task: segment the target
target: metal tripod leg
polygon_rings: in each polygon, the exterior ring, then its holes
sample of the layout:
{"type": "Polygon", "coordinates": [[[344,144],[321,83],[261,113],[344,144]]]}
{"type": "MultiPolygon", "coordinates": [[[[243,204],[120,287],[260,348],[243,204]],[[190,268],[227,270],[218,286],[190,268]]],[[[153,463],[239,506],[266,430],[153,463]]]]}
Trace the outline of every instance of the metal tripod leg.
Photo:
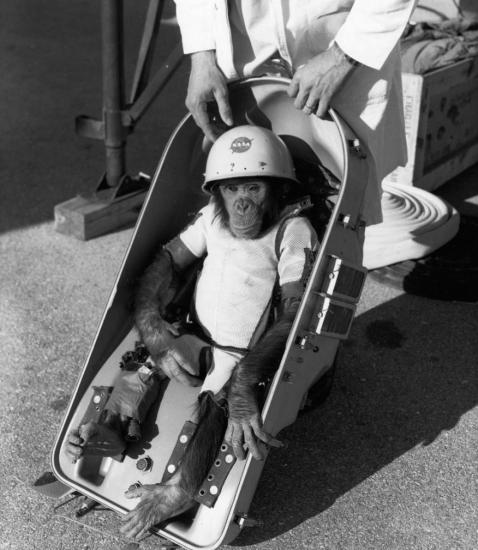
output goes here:
{"type": "Polygon", "coordinates": [[[182,53],[179,45],[174,48],[164,64],[149,81],[150,70],[165,0],[150,0],[147,13],[131,91],[131,103],[126,104],[125,99],[123,36],[123,0],[101,0],[103,89],[103,117],[100,121],[82,115],[76,118],[76,130],[81,136],[103,140],[105,148],[105,172],[93,193],[87,196],[80,196],[55,206],[55,229],[60,232],[87,240],[134,222],[148,190],[150,177],[141,173],[134,177],[127,175],[126,160],[127,137],[182,62],[182,53]]]}
{"type": "Polygon", "coordinates": [[[122,110],[124,103],[123,28],[123,0],[102,0],[102,49],[104,138],[106,157],[106,183],[108,187],[116,187],[125,173],[125,145],[126,141],[125,130],[122,123],[122,110]]]}

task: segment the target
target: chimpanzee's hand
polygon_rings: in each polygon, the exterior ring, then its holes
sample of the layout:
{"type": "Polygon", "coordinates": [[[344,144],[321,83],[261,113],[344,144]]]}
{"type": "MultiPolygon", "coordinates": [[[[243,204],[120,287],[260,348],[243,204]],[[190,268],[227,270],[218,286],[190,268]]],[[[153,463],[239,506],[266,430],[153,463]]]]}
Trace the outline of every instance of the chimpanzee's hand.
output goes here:
{"type": "Polygon", "coordinates": [[[124,524],[120,530],[122,534],[129,538],[138,540],[145,535],[150,528],[188,509],[192,505],[192,500],[182,489],[175,485],[159,484],[161,485],[145,485],[126,490],[125,496],[130,499],[139,498],[140,500],[135,508],[124,517],[124,524]]]}
{"type": "Polygon", "coordinates": [[[147,333],[142,334],[145,346],[147,347],[156,366],[160,368],[165,375],[169,378],[185,385],[192,386],[198,386],[201,381],[192,375],[196,374],[196,369],[188,349],[181,341],[177,324],[173,323],[169,323],[161,318],[156,311],[151,317],[149,321],[149,329],[147,333]]]}
{"type": "Polygon", "coordinates": [[[78,429],[74,429],[68,434],[65,449],[67,455],[74,464],[79,459],[85,455],[114,456],[123,452],[125,445],[124,441],[119,433],[109,425],[93,422],[89,422],[81,425],[78,429]]]}
{"type": "Polygon", "coordinates": [[[65,448],[65,452],[72,462],[72,463],[76,463],[81,457],[83,453],[83,449],[82,444],[84,443],[79,433],[79,429],[73,429],[67,436],[65,448]]]}
{"type": "Polygon", "coordinates": [[[167,377],[180,383],[187,386],[197,387],[202,384],[202,380],[194,375],[195,371],[194,366],[189,363],[187,357],[179,350],[173,346],[155,361],[167,377]]]}
{"type": "Polygon", "coordinates": [[[153,358],[156,358],[169,349],[177,336],[179,336],[179,332],[177,324],[173,323],[169,323],[163,319],[157,311],[152,308],[152,311],[144,313],[142,318],[143,330],[140,331],[141,336],[146,347],[153,358]]]}
{"type": "Polygon", "coordinates": [[[228,407],[229,417],[228,424],[225,435],[225,439],[228,444],[232,446],[235,456],[240,460],[245,459],[245,448],[250,450],[253,457],[258,460],[263,460],[264,456],[258,444],[258,440],[268,445],[276,447],[281,447],[282,443],[263,430],[262,421],[259,409],[255,390],[251,387],[240,383],[233,376],[233,380],[229,389],[228,396],[228,407]]]}
{"type": "MultiPolygon", "coordinates": [[[[186,334],[175,338],[171,337],[168,342],[168,347],[158,355],[153,355],[153,359],[158,367],[160,367],[164,374],[171,379],[188,386],[195,387],[201,385],[202,380],[196,376],[199,374],[199,357],[200,349],[205,345],[192,335],[186,334]]],[[[164,324],[169,326],[171,334],[178,333],[175,325],[170,325],[163,321],[164,324]]]]}
{"type": "Polygon", "coordinates": [[[332,99],[342,86],[349,73],[353,70],[354,66],[335,43],[331,48],[315,56],[297,70],[289,86],[288,95],[296,98],[294,104],[296,108],[302,110],[307,114],[315,114],[322,119],[327,112],[332,99]]]}
{"type": "Polygon", "coordinates": [[[246,456],[244,447],[249,450],[254,458],[262,461],[265,457],[258,443],[258,439],[267,445],[275,447],[283,447],[282,443],[263,430],[262,425],[262,421],[259,413],[256,413],[250,417],[241,420],[230,417],[229,419],[225,437],[226,442],[232,446],[235,455],[239,460],[243,460],[246,456]]]}

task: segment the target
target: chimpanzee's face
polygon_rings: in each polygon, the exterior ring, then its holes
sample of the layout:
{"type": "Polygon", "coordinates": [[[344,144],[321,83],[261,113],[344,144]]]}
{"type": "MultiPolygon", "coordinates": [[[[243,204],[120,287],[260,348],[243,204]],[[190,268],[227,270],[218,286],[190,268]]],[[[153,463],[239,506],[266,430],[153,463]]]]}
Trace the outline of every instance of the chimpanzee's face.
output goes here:
{"type": "Polygon", "coordinates": [[[252,239],[257,237],[261,231],[264,214],[269,198],[269,184],[261,178],[250,177],[246,178],[237,178],[226,180],[220,183],[219,190],[224,202],[224,205],[229,217],[229,227],[234,236],[241,238],[252,239]]]}

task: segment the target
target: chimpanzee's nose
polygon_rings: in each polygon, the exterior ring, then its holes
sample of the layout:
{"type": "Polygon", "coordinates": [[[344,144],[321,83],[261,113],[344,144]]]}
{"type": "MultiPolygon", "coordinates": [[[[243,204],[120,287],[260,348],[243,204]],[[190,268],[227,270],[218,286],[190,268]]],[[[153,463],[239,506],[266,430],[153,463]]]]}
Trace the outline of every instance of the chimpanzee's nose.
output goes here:
{"type": "Polygon", "coordinates": [[[250,203],[242,198],[239,198],[236,202],[236,210],[240,215],[244,215],[250,208],[250,203]]]}

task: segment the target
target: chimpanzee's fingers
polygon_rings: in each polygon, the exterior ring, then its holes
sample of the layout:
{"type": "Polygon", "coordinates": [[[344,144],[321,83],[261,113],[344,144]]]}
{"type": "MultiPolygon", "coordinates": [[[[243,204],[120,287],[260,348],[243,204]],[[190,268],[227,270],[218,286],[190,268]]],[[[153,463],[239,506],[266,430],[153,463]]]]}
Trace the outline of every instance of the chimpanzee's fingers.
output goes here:
{"type": "Polygon", "coordinates": [[[226,441],[233,449],[234,455],[240,460],[244,460],[245,454],[243,446],[244,441],[242,427],[237,423],[229,420],[228,428],[226,432],[226,441]]]}
{"type": "Polygon", "coordinates": [[[83,454],[83,448],[81,447],[72,445],[68,443],[65,448],[65,451],[67,455],[73,464],[74,464],[80,459],[83,454]]]}
{"type": "Polygon", "coordinates": [[[69,444],[80,446],[83,442],[83,441],[79,434],[79,430],[78,429],[74,429],[68,434],[67,439],[69,444]]]}
{"type": "Polygon", "coordinates": [[[134,539],[137,541],[140,541],[144,536],[148,534],[150,528],[148,527],[144,527],[135,535],[134,539]]]}
{"type": "Polygon", "coordinates": [[[169,351],[168,353],[161,361],[161,368],[169,378],[174,380],[184,385],[194,387],[201,385],[201,380],[198,378],[190,375],[182,369],[176,360],[169,351]]]}
{"type": "Polygon", "coordinates": [[[283,443],[271,436],[270,434],[263,430],[262,425],[260,418],[253,418],[251,421],[251,426],[254,433],[256,437],[268,445],[274,447],[279,448],[284,446],[283,443]]]}
{"type": "Polygon", "coordinates": [[[175,372],[174,376],[173,376],[176,381],[184,385],[192,387],[198,387],[203,383],[200,379],[189,374],[179,367],[175,372]]]}
{"type": "Polygon", "coordinates": [[[254,431],[256,437],[271,447],[280,448],[284,446],[282,442],[281,441],[274,438],[269,434],[261,429],[254,431]]]}
{"type": "Polygon", "coordinates": [[[126,537],[131,539],[135,538],[142,528],[142,525],[138,523],[138,519],[135,509],[127,514],[123,520],[126,523],[120,528],[120,532],[126,537]]]}
{"type": "Polygon", "coordinates": [[[79,427],[79,433],[80,437],[83,441],[85,445],[91,438],[95,437],[98,433],[98,423],[91,421],[83,424],[79,427]]]}
{"type": "Polygon", "coordinates": [[[128,534],[127,533],[127,537],[133,539],[137,541],[141,539],[148,531],[149,530],[149,526],[144,524],[144,522],[138,522],[132,526],[128,534]]]}
{"type": "Polygon", "coordinates": [[[170,349],[169,353],[179,366],[185,373],[190,374],[194,378],[196,378],[195,375],[197,373],[197,369],[195,365],[191,363],[190,359],[185,352],[185,350],[174,348],[170,349]]]}
{"type": "Polygon", "coordinates": [[[74,429],[67,435],[67,440],[65,446],[65,452],[71,460],[73,464],[82,456],[83,452],[82,443],[83,445],[84,441],[79,434],[79,429],[74,429]]]}
{"type": "Polygon", "coordinates": [[[80,458],[83,453],[83,448],[80,446],[72,445],[68,444],[66,448],[67,454],[68,454],[73,458],[80,458]]]}
{"type": "Polygon", "coordinates": [[[226,431],[224,437],[224,439],[228,445],[232,445],[232,438],[233,426],[232,422],[229,422],[227,426],[226,431]]]}
{"type": "Polygon", "coordinates": [[[176,337],[180,335],[177,325],[173,323],[173,324],[163,321],[165,324],[166,330],[176,337]]]}
{"type": "Polygon", "coordinates": [[[145,493],[146,492],[144,487],[143,486],[139,486],[139,487],[134,486],[129,488],[128,489],[125,493],[126,498],[130,499],[137,498],[138,498],[142,497],[145,493]]]}
{"type": "Polygon", "coordinates": [[[257,460],[263,460],[263,455],[252,432],[250,425],[244,423],[242,427],[244,435],[244,439],[246,446],[249,450],[254,458],[257,460]]]}

